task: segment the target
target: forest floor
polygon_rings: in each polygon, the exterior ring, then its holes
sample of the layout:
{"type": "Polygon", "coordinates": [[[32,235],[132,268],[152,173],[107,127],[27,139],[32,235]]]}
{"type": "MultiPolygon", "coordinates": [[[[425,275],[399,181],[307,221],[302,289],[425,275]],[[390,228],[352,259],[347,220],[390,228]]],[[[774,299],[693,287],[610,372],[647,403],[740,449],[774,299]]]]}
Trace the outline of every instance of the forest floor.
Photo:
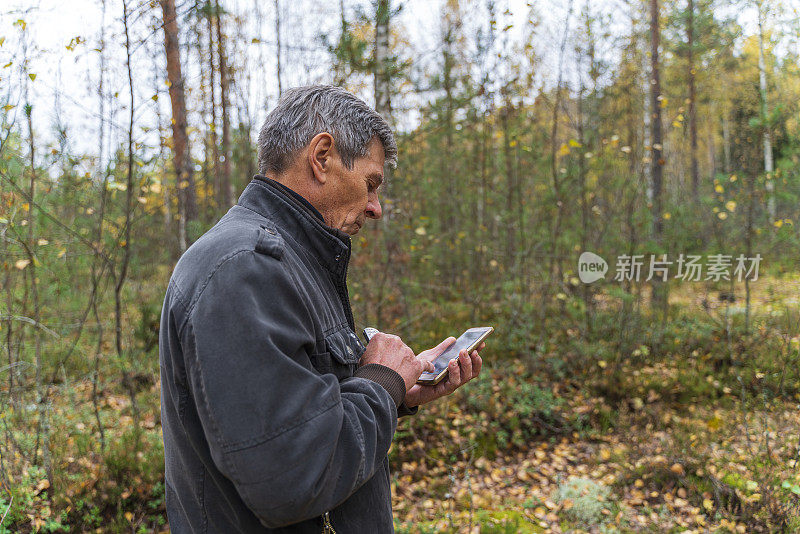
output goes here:
{"type": "MultiPolygon", "coordinates": [[[[651,397],[622,417],[614,430],[592,436],[572,435],[533,443],[525,450],[502,454],[493,460],[468,458],[427,468],[414,461],[404,463],[395,475],[394,504],[398,532],[683,532],[795,532],[800,505],[797,470],[800,417],[796,404],[786,402],[781,411],[741,413],[736,407],[688,406],[684,409],[670,407],[651,397]]],[[[597,400],[574,398],[567,409],[587,412],[595,409],[597,400]]]]}
{"type": "MultiPolygon", "coordinates": [[[[670,336],[656,355],[643,343],[626,355],[604,351],[605,344],[569,343],[569,329],[547,349],[556,361],[582,365],[553,373],[542,372],[543,354],[492,360],[501,351],[493,346],[481,377],[449,397],[422,407],[417,415],[401,419],[390,456],[397,533],[636,532],[800,532],[800,386],[796,374],[800,337],[778,325],[767,326],[748,346],[718,328],[731,313],[709,295],[675,293],[687,308],[706,300],[712,323],[676,316],[670,336]]],[[[90,378],[62,378],[51,388],[50,443],[54,476],[50,487],[44,470],[20,452],[34,450],[36,405],[0,412],[5,437],[0,494],[0,532],[168,532],[164,509],[163,462],[157,369],[134,374],[139,414],[138,425],[126,391],[111,379],[98,392],[98,411],[104,433],[97,428],[90,378]]],[[[754,298],[762,313],[780,309],[780,303],[795,305],[796,281],[775,282],[784,300],[779,302],[766,282],[754,298]]]]}

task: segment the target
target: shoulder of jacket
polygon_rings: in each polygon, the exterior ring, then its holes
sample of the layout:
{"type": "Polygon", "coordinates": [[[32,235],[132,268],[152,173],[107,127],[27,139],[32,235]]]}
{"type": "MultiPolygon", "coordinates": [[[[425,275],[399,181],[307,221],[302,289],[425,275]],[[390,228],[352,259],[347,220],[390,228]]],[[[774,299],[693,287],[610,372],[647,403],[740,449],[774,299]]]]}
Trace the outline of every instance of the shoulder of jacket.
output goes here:
{"type": "Polygon", "coordinates": [[[258,231],[257,240],[254,247],[254,251],[259,254],[267,255],[279,260],[283,257],[285,246],[285,241],[276,225],[272,221],[267,219],[260,223],[258,231]]]}

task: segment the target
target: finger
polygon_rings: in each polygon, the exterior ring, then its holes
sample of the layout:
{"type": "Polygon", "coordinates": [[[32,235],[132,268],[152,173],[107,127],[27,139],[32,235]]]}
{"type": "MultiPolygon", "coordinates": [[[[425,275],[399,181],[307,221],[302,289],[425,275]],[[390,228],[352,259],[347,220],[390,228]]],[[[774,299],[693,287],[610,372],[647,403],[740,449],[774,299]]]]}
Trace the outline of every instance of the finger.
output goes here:
{"type": "Polygon", "coordinates": [[[448,367],[449,372],[448,383],[448,390],[453,391],[460,385],[461,381],[461,375],[459,363],[458,358],[453,358],[455,359],[450,360],[448,367]]]}
{"type": "Polygon", "coordinates": [[[472,361],[469,355],[466,350],[462,350],[459,354],[459,364],[461,369],[461,373],[462,383],[464,383],[471,379],[473,375],[472,365],[472,361]]]}
{"type": "Polygon", "coordinates": [[[482,342],[480,345],[476,350],[479,352],[484,349],[486,345],[485,342],[482,342]]]}
{"type": "Polygon", "coordinates": [[[477,351],[473,351],[471,356],[472,362],[472,378],[477,377],[480,373],[482,365],[482,359],[477,351]]]}

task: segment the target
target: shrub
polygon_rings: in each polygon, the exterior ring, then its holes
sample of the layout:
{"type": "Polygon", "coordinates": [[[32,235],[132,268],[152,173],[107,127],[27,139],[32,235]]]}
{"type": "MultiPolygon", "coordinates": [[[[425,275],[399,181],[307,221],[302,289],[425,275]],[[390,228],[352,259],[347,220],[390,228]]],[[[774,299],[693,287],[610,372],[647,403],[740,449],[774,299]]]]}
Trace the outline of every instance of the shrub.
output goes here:
{"type": "Polygon", "coordinates": [[[601,524],[603,516],[602,510],[607,506],[607,502],[611,495],[610,489],[587,478],[573,477],[559,485],[551,497],[553,501],[561,505],[571,500],[571,506],[565,506],[564,514],[574,521],[586,526],[601,524]]]}

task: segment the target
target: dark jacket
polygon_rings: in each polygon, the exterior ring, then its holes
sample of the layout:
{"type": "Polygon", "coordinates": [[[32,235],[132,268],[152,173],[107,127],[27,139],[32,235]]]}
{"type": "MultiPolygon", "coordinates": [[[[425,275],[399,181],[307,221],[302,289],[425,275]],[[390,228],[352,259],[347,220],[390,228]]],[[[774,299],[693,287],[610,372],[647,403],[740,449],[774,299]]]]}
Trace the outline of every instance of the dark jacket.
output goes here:
{"type": "Polygon", "coordinates": [[[374,364],[358,367],[364,347],[356,335],[346,285],[346,273],[351,250],[349,236],[325,225],[312,210],[281,185],[263,177],[254,178],[228,213],[182,255],[172,274],[162,308],[160,339],[161,411],[165,453],[166,509],[172,532],[188,532],[321,532],[325,511],[339,534],[393,532],[390,481],[387,454],[392,440],[405,391],[403,377],[389,368],[374,364]]]}

